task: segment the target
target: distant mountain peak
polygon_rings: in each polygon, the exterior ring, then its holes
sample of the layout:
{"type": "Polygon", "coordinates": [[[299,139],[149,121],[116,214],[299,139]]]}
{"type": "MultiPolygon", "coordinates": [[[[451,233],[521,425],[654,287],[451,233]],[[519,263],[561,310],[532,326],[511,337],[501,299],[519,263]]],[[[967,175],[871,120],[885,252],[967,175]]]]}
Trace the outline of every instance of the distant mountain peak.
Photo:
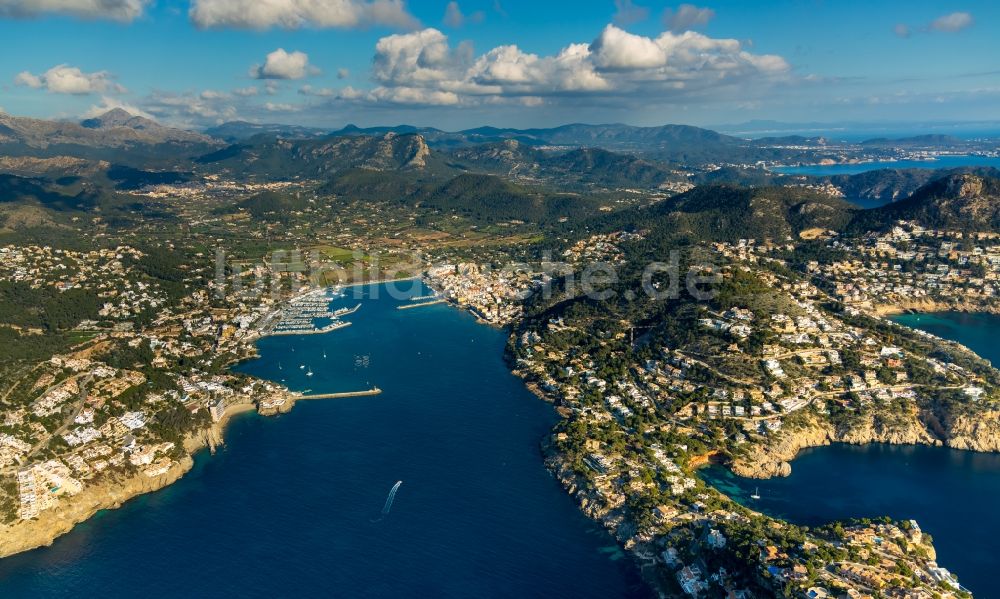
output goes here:
{"type": "Polygon", "coordinates": [[[103,121],[118,120],[126,121],[136,116],[120,107],[114,107],[98,117],[103,121]]]}
{"type": "Polygon", "coordinates": [[[122,127],[142,130],[146,129],[163,128],[163,126],[153,120],[140,116],[134,115],[120,107],[114,108],[96,117],[87,119],[81,121],[81,125],[86,128],[93,129],[109,129],[118,127],[122,127]]]}

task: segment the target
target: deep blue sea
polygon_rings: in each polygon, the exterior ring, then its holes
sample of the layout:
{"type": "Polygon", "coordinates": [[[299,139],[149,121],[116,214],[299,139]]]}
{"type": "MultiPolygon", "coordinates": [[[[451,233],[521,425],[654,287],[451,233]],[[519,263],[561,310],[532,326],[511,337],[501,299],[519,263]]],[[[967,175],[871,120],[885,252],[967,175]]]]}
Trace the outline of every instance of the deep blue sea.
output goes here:
{"type": "Polygon", "coordinates": [[[942,169],[973,166],[989,166],[1000,168],[1000,157],[970,156],[942,156],[935,160],[922,161],[914,160],[908,160],[873,162],[854,164],[812,165],[792,166],[773,168],[774,172],[793,175],[828,176],[837,175],[851,175],[881,169],[908,169],[913,168],[936,169],[942,169]]]}
{"type": "MultiPolygon", "coordinates": [[[[790,477],[760,481],[739,478],[723,467],[713,466],[701,470],[703,478],[741,503],[778,518],[810,526],[839,519],[887,516],[916,519],[923,530],[933,536],[939,564],[955,572],[962,583],[979,597],[1000,597],[1000,581],[997,577],[996,541],[1000,535],[1000,456],[925,446],[895,446],[877,444],[862,446],[836,445],[803,450],[793,463],[790,477]],[[758,487],[761,500],[753,501],[749,497],[758,487]]],[[[895,321],[961,342],[995,364],[1000,363],[1000,317],[978,314],[947,313],[928,315],[900,315],[895,321]]]]}
{"type": "MultiPolygon", "coordinates": [[[[477,324],[471,316],[443,304],[407,310],[395,309],[410,301],[393,299],[380,287],[366,287],[361,309],[348,318],[354,325],[325,335],[266,338],[259,343],[260,359],[239,366],[243,372],[286,382],[292,389],[331,392],[380,386],[381,396],[299,402],[291,413],[270,419],[252,414],[236,417],[227,430],[225,447],[215,454],[198,453],[195,468],[176,484],[98,515],[48,547],[0,560],[0,597],[264,597],[287,596],[397,597],[642,597],[646,592],[634,566],[604,531],[587,519],[543,466],[538,443],[556,420],[552,408],[526,391],[521,381],[510,374],[501,357],[506,333],[477,324]],[[381,514],[391,487],[402,480],[388,514],[381,514]]],[[[413,296],[428,292],[422,286],[412,290],[413,296]]],[[[337,305],[354,305],[350,296],[337,305]]]]}

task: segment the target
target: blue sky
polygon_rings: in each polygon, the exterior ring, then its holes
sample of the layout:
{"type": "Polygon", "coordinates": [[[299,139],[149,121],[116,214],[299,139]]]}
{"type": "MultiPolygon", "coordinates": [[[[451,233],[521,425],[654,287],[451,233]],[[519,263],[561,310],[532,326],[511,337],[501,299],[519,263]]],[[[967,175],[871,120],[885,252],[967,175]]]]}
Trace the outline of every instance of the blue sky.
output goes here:
{"type": "Polygon", "coordinates": [[[1000,121],[1000,5],[993,3],[792,1],[762,3],[715,1],[685,5],[644,0],[570,2],[513,0],[326,0],[0,0],[0,34],[5,50],[0,61],[0,108],[11,114],[76,119],[117,105],[175,124],[196,127],[234,119],[338,127],[350,122],[363,125],[409,123],[451,129],[489,124],[501,126],[549,126],[569,122],[684,123],[706,125],[768,119],[797,122],[880,121],[1000,121]]]}

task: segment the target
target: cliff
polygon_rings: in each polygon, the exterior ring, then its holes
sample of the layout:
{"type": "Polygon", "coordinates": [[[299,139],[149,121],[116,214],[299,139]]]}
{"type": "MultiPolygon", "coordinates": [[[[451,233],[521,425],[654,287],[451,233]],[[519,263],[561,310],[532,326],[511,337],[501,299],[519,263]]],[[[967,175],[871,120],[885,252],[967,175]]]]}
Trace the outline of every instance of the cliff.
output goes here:
{"type": "Polygon", "coordinates": [[[158,490],[178,480],[193,466],[193,459],[186,455],[181,461],[177,462],[165,473],[156,477],[148,477],[142,474],[129,477],[115,477],[86,487],[80,494],[60,500],[58,507],[44,511],[35,519],[27,521],[18,521],[11,525],[0,525],[0,558],[43,546],[51,545],[56,538],[72,530],[75,525],[88,519],[101,510],[118,508],[126,501],[136,496],[158,490]]]}
{"type": "Polygon", "coordinates": [[[223,434],[225,427],[234,415],[255,409],[252,404],[238,404],[229,406],[220,421],[189,435],[183,442],[186,455],[172,465],[168,471],[156,477],[149,477],[141,473],[133,475],[112,475],[98,482],[88,485],[77,495],[61,498],[57,507],[42,512],[37,518],[26,521],[20,520],[10,525],[0,525],[0,558],[51,544],[58,537],[71,531],[76,525],[90,518],[100,510],[115,509],[134,497],[159,490],[179,480],[193,465],[193,455],[199,450],[207,448],[214,453],[215,449],[223,443],[223,434]]]}
{"type": "Polygon", "coordinates": [[[1000,314],[1000,306],[988,301],[973,301],[955,298],[949,301],[924,297],[919,299],[897,300],[889,304],[879,304],[873,307],[875,314],[879,316],[886,316],[911,312],[923,313],[946,312],[966,312],[971,313],[976,312],[983,313],[1000,314]]]}
{"type": "MultiPolygon", "coordinates": [[[[941,445],[941,441],[927,427],[916,414],[894,415],[891,420],[870,412],[864,418],[848,427],[839,428],[817,416],[811,415],[762,444],[754,444],[748,450],[732,459],[729,467],[736,475],[753,478],[770,478],[776,476],[787,476],[792,472],[790,463],[801,449],[828,445],[835,442],[854,444],[879,443],[941,445]]],[[[987,447],[990,442],[1000,442],[1000,420],[993,418],[992,429],[978,423],[980,416],[975,421],[962,422],[962,428],[951,427],[953,431],[963,431],[960,436],[950,437],[947,445],[958,448],[987,447]],[[954,442],[964,443],[968,446],[955,445],[954,442]]],[[[983,449],[990,452],[996,449],[983,449]]]]}
{"type": "Polygon", "coordinates": [[[1000,411],[994,410],[985,412],[972,415],[966,414],[950,418],[944,423],[947,437],[945,443],[948,447],[985,452],[1000,452],[1000,411]]]}

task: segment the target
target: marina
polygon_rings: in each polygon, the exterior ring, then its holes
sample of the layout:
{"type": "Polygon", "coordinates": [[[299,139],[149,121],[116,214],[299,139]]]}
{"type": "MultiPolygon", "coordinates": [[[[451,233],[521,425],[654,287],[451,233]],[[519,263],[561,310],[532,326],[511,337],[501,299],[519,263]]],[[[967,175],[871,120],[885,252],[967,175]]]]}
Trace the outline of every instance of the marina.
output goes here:
{"type": "Polygon", "coordinates": [[[323,334],[350,326],[350,322],[341,319],[352,314],[361,308],[360,302],[352,308],[342,307],[331,310],[329,303],[344,296],[343,290],[336,288],[330,290],[323,289],[312,291],[293,299],[285,306],[266,319],[261,326],[261,336],[297,335],[310,334],[323,334]],[[318,324],[324,321],[330,321],[323,325],[318,324]]]}

